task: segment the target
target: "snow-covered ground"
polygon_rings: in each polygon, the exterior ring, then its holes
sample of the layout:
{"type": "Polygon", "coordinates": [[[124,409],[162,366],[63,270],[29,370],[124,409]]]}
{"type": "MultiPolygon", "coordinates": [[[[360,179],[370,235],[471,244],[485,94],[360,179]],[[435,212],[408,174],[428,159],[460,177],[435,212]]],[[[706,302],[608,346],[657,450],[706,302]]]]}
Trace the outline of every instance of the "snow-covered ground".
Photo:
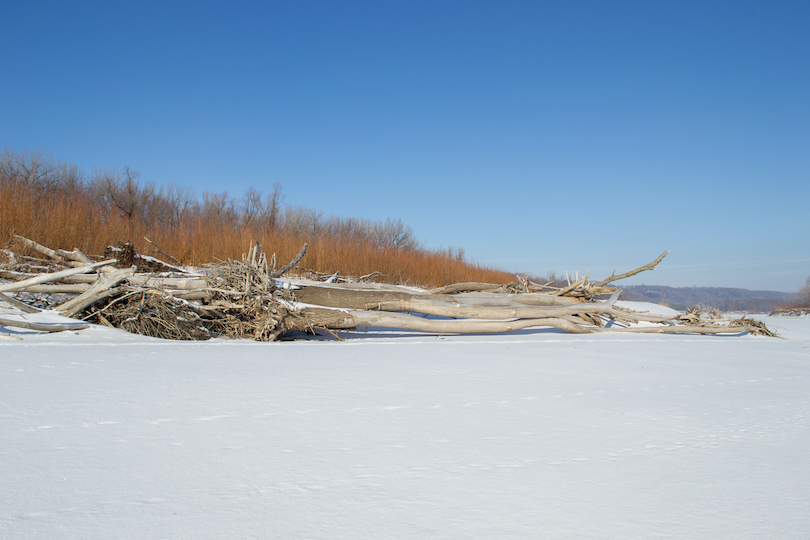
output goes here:
{"type": "MultiPolygon", "coordinates": [[[[528,330],[506,335],[436,336],[399,332],[357,332],[344,342],[257,343],[245,341],[167,342],[100,327],[49,335],[7,329],[22,341],[0,340],[0,539],[172,538],[346,538],[553,538],[810,539],[810,318],[763,318],[784,337],[601,334],[570,335],[550,330],[528,330]]],[[[56,319],[46,312],[29,320],[56,319]]]]}

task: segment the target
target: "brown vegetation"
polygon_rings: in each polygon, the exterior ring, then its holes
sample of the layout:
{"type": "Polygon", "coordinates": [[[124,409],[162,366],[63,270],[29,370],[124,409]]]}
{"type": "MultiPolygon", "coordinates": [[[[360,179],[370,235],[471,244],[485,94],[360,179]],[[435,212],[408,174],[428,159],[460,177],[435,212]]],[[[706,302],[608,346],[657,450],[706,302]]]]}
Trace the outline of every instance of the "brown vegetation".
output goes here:
{"type": "Polygon", "coordinates": [[[94,171],[89,177],[75,167],[38,152],[17,153],[7,150],[0,154],[0,245],[8,248],[15,233],[43,244],[75,247],[86,253],[103,253],[108,245],[130,241],[143,253],[151,253],[166,258],[167,253],[185,265],[201,265],[217,259],[239,258],[256,241],[269,248],[282,260],[291,260],[304,242],[310,244],[305,265],[314,272],[359,276],[379,272],[381,281],[434,287],[468,281],[503,283],[514,281],[514,274],[464,260],[462,251],[451,249],[427,249],[417,241],[412,229],[399,220],[376,222],[362,219],[330,216],[302,206],[282,205],[284,197],[279,183],[266,195],[252,187],[239,199],[231,197],[226,193],[204,192],[199,200],[189,189],[172,186],[162,189],[140,179],[138,173],[131,169],[94,171]]]}

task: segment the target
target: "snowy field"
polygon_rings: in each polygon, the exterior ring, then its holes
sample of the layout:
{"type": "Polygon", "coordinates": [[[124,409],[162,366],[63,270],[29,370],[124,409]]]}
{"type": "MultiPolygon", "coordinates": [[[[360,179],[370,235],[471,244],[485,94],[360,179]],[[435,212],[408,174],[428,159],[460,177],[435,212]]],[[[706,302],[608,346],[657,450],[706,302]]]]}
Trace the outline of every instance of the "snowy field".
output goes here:
{"type": "MultiPolygon", "coordinates": [[[[346,334],[347,342],[166,342],[102,328],[48,335],[3,328],[24,340],[0,340],[0,539],[142,539],[321,538],[325,539],[458,538],[808,539],[810,533],[810,318],[761,318],[785,338],[623,334],[570,335],[550,330],[529,330],[506,335],[442,336],[369,331],[346,334]]],[[[47,312],[29,320],[57,319],[47,312]]]]}

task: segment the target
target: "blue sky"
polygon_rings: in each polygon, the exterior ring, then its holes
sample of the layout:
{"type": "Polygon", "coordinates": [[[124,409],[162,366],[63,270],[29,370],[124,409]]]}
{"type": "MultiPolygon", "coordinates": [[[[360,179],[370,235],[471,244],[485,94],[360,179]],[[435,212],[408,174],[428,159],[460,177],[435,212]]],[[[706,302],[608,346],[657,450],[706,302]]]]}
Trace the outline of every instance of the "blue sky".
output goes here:
{"type": "Polygon", "coordinates": [[[672,249],[658,270],[626,282],[679,286],[721,286],[796,291],[810,274],[810,2],[531,2],[511,1],[65,2],[0,0],[0,147],[18,151],[40,149],[84,169],[131,166],[147,181],[239,195],[251,186],[268,191],[281,182],[287,202],[345,216],[403,219],[429,247],[464,247],[468,259],[512,271],[533,273],[589,271],[596,279],[639,266],[672,249]]]}

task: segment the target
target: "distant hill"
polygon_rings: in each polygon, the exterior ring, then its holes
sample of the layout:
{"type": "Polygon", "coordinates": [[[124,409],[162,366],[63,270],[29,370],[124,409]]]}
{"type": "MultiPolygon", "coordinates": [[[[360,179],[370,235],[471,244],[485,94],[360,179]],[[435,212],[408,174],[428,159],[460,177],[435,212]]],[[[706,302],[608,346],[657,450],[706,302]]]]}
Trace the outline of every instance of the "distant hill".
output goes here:
{"type": "Polygon", "coordinates": [[[646,285],[625,286],[620,299],[660,303],[665,303],[674,309],[685,310],[697,305],[714,308],[724,311],[770,312],[775,306],[795,303],[797,294],[772,291],[757,291],[735,288],[709,287],[677,287],[646,285]]]}

